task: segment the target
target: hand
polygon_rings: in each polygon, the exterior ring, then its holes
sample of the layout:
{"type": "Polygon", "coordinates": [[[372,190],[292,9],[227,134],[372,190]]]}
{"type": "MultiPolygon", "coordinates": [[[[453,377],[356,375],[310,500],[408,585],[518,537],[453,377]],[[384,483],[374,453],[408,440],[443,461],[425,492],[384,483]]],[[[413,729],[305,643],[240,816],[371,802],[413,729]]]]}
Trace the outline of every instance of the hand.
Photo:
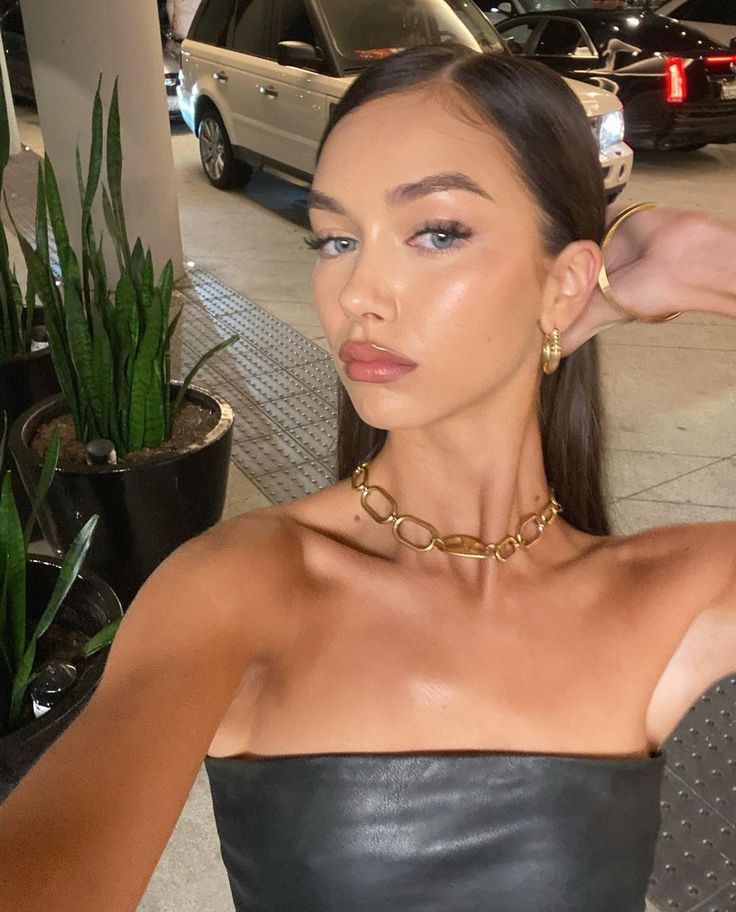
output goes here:
{"type": "MultiPolygon", "coordinates": [[[[661,207],[638,212],[624,221],[614,235],[605,253],[605,261],[610,284],[616,299],[631,314],[644,317],[660,316],[678,310],[700,310],[736,316],[736,225],[715,220],[703,214],[661,207]]],[[[563,350],[567,355],[603,329],[626,321],[625,315],[611,306],[596,285],[584,311],[562,336],[563,350]]],[[[608,223],[621,208],[617,206],[608,213],[608,223]]]]}

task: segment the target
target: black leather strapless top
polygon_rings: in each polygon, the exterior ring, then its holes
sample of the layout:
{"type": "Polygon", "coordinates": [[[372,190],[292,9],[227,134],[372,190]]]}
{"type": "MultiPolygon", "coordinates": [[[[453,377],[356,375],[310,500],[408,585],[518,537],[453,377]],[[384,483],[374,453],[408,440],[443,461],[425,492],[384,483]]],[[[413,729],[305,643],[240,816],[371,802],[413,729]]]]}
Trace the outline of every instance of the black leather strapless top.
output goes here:
{"type": "Polygon", "coordinates": [[[301,755],[270,758],[206,758],[221,848],[237,912],[643,912],[660,820],[660,791],[665,759],[663,750],[646,757],[620,758],[464,751],[460,752],[301,755]]]}

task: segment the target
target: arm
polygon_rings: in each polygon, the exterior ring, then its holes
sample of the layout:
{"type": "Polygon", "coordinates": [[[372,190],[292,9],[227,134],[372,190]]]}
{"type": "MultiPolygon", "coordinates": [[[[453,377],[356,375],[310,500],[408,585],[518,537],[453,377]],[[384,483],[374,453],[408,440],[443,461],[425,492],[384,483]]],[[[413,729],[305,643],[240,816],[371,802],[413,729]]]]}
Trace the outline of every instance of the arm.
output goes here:
{"type": "MultiPolygon", "coordinates": [[[[736,224],[714,219],[702,214],[663,207],[639,212],[624,222],[613,238],[605,258],[608,275],[617,300],[630,312],[649,316],[678,310],[704,311],[736,318],[736,224]]],[[[562,337],[563,350],[568,354],[602,330],[625,321],[619,312],[610,306],[596,285],[585,310],[562,337]]],[[[618,204],[608,210],[608,223],[621,208],[618,204]]]]}
{"type": "Polygon", "coordinates": [[[131,912],[135,910],[184,805],[207,748],[252,656],[244,643],[232,598],[228,607],[226,579],[214,571],[213,546],[198,538],[179,549],[149,578],[126,615],[111,650],[104,675],[88,706],[0,807],[0,912],[46,912],[131,912]]]}

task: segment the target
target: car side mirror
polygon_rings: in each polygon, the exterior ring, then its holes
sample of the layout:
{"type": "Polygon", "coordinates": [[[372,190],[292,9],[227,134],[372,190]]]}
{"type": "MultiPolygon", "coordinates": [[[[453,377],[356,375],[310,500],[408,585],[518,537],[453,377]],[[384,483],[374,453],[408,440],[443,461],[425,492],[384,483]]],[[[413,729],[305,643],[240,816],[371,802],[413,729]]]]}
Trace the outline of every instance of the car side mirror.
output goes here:
{"type": "Polygon", "coordinates": [[[277,61],[279,65],[300,67],[307,68],[313,68],[319,65],[322,60],[321,52],[318,52],[315,47],[307,43],[299,41],[283,41],[278,43],[277,50],[277,61]]]}
{"type": "Polygon", "coordinates": [[[496,4],[496,9],[500,12],[510,16],[512,15],[514,11],[512,5],[512,3],[507,0],[502,0],[496,4]]]}
{"type": "Polygon", "coordinates": [[[511,53],[516,55],[520,55],[524,53],[524,48],[515,38],[512,37],[505,39],[507,48],[511,53]]]}
{"type": "Polygon", "coordinates": [[[729,43],[729,48],[733,50],[736,50],[736,37],[732,38],[729,43]]]}

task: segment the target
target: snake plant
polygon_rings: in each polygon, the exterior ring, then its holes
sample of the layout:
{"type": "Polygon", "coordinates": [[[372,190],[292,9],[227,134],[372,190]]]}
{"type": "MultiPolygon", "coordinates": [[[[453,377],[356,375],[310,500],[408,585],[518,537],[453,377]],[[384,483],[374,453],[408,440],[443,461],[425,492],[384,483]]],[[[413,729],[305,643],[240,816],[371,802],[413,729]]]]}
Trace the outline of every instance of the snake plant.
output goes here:
{"type": "MultiPolygon", "coordinates": [[[[30,351],[34,312],[35,294],[31,281],[28,282],[25,297],[19,285],[14,266],[11,265],[5,229],[0,222],[0,365],[14,356],[30,351]]],[[[10,135],[4,82],[0,73],[0,188],[2,188],[4,172],[9,160],[10,135]]]]}
{"type": "MultiPolygon", "coordinates": [[[[38,512],[53,478],[59,451],[59,433],[55,430],[51,444],[45,455],[41,479],[33,501],[31,514],[23,529],[13,495],[10,472],[6,472],[2,482],[0,497],[0,734],[5,734],[17,727],[29,687],[40,671],[35,665],[38,642],[51,625],[76,578],[89,548],[99,516],[93,515],[76,537],[62,563],[58,578],[49,600],[35,626],[29,626],[26,584],[26,571],[30,535],[38,512]]],[[[86,657],[110,644],[119,625],[119,619],[108,625],[84,645],[78,655],[86,657]]],[[[0,439],[0,465],[4,455],[7,427],[7,415],[3,411],[2,432],[0,439]]]]}
{"type": "Polygon", "coordinates": [[[85,444],[102,437],[113,441],[119,456],[144,447],[155,447],[171,437],[173,420],[182,408],[186,391],[201,366],[216,353],[240,339],[236,334],[209,350],[187,375],[172,406],[170,395],[170,342],[182,312],[168,322],[173,283],[173,268],[170,260],[156,278],[150,249],[145,251],[139,237],[131,248],[126,230],[122,190],[122,156],[117,79],[113,89],[103,140],[103,107],[98,83],[93,106],[90,155],[85,177],[77,148],[76,166],[81,208],[81,257],[71,245],[55,172],[48,155],[39,165],[36,216],[35,247],[17,231],[32,282],[44,306],[51,355],[64,398],[72,414],[78,439],[85,444]],[[109,290],[101,233],[96,230],[92,210],[100,189],[105,222],[114,244],[120,276],[113,291],[109,290]],[[56,244],[62,279],[58,282],[49,253],[49,224],[56,244]],[[107,183],[100,182],[104,159],[107,183]]]}

